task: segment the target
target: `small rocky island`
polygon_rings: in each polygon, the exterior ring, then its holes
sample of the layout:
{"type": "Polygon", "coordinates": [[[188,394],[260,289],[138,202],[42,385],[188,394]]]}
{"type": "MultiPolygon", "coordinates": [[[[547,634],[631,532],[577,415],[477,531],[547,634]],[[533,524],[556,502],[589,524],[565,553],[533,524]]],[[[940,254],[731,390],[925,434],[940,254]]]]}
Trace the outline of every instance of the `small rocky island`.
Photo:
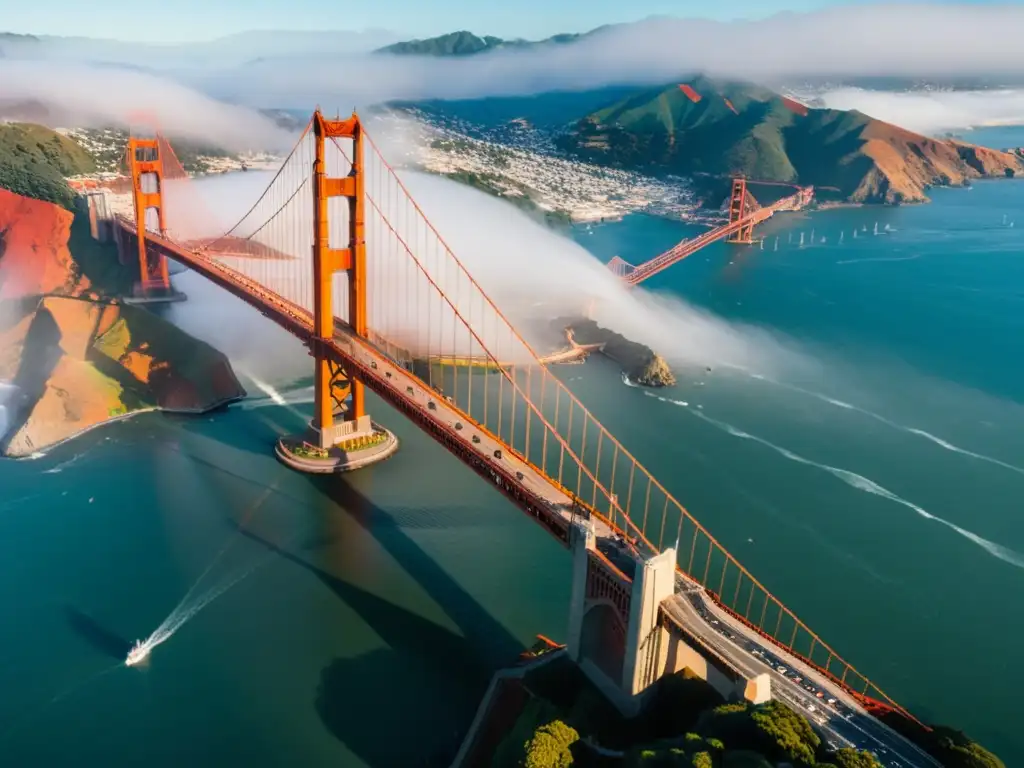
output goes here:
{"type": "Polygon", "coordinates": [[[225,355],[143,308],[121,304],[115,297],[131,287],[130,271],[118,263],[115,248],[92,241],[85,218],[50,202],[27,198],[0,188],[0,382],[6,383],[0,410],[0,456],[26,457],[109,421],[150,410],[200,414],[246,395],[225,355]]]}
{"type": "Polygon", "coordinates": [[[583,345],[601,344],[601,353],[621,366],[625,375],[633,382],[650,387],[673,386],[676,382],[676,378],[665,360],[651,349],[643,344],[631,341],[620,334],[602,327],[592,320],[578,317],[563,317],[552,321],[552,329],[571,331],[576,344],[583,345]]]}

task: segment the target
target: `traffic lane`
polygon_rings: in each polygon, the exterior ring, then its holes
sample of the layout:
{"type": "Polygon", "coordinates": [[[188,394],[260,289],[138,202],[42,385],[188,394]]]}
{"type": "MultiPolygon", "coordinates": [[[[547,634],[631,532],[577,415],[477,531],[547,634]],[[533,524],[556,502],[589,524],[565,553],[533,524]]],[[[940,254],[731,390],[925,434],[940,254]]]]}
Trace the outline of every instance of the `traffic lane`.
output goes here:
{"type": "MultiPolygon", "coordinates": [[[[548,504],[551,511],[567,521],[572,521],[571,498],[556,488],[534,468],[511,452],[508,448],[455,409],[446,397],[393,361],[382,352],[365,343],[357,343],[351,336],[350,328],[340,321],[336,321],[334,341],[342,345],[345,351],[365,366],[380,373],[390,384],[400,389],[404,383],[406,397],[424,412],[426,416],[451,428],[461,439],[464,446],[488,462],[512,468],[517,480],[548,504]],[[500,459],[495,455],[495,451],[501,451],[500,459]]],[[[612,529],[600,520],[592,518],[596,536],[606,539],[615,539],[612,529]]]]}
{"type": "MultiPolygon", "coordinates": [[[[868,718],[862,723],[848,721],[823,707],[819,708],[822,703],[819,699],[807,697],[799,685],[787,679],[771,666],[758,662],[759,671],[771,672],[772,693],[796,710],[808,709],[811,717],[820,729],[826,733],[826,740],[837,743],[838,747],[847,746],[879,752],[884,755],[891,751],[898,752],[898,746],[889,742],[883,726],[868,718]],[[869,732],[862,725],[868,725],[873,732],[869,732]]],[[[737,647],[730,653],[729,645],[733,644],[730,639],[712,636],[719,630],[710,629],[694,631],[698,637],[714,647],[740,670],[749,675],[755,668],[751,666],[742,650],[737,647]],[[721,643],[722,639],[728,640],[726,644],[721,643]]],[[[694,610],[693,618],[695,622],[704,622],[703,618],[694,610]]],[[[694,629],[693,624],[688,624],[688,629],[694,629]]],[[[916,764],[908,760],[908,765],[916,764]]]]}
{"type": "Polygon", "coordinates": [[[868,737],[872,743],[877,743],[886,752],[893,752],[912,765],[938,765],[932,757],[876,719],[872,717],[844,690],[833,687],[832,682],[799,660],[792,657],[788,659],[773,649],[760,636],[756,635],[698,592],[691,591],[692,598],[701,602],[707,610],[722,618],[724,623],[745,639],[747,645],[755,647],[777,667],[788,665],[787,673],[778,673],[787,678],[790,670],[801,669],[809,681],[818,681],[817,685],[794,680],[793,683],[801,683],[806,690],[815,695],[811,702],[816,707],[820,704],[823,712],[829,712],[823,705],[827,704],[848,723],[868,737]]]}
{"type": "MultiPolygon", "coordinates": [[[[684,599],[672,603],[677,603],[681,609],[676,612],[671,611],[684,627],[723,656],[725,660],[750,679],[765,672],[770,675],[772,695],[782,699],[796,710],[805,709],[811,700],[804,696],[798,687],[791,684],[771,667],[721,636],[715,628],[708,625],[691,604],[684,599]]],[[[833,720],[822,713],[816,720],[818,726],[829,731],[833,737],[853,746],[854,741],[849,739],[841,730],[837,729],[833,720]]]]}
{"type": "MultiPolygon", "coordinates": [[[[803,689],[815,694],[813,699],[806,698],[798,682],[787,677],[789,671],[804,667],[803,674],[809,680],[822,680],[820,673],[815,673],[797,660],[787,659],[769,647],[759,635],[755,635],[722,611],[712,612],[716,607],[712,601],[706,601],[699,590],[688,590],[686,604],[692,606],[700,620],[711,623],[704,615],[721,617],[717,627],[729,627],[732,637],[724,636],[727,641],[738,646],[735,638],[741,638],[748,652],[757,649],[768,662],[767,666],[775,674],[772,679],[785,686],[797,700],[804,702],[804,706],[813,716],[817,713],[826,718],[834,730],[842,730],[851,738],[856,736],[858,747],[887,755],[891,753],[911,766],[919,765],[932,766],[938,765],[931,757],[861,709],[859,704],[842,706],[839,702],[839,697],[848,702],[852,699],[845,691],[835,691],[821,681],[816,686],[808,683],[803,689]],[[837,693],[832,702],[824,701],[826,692],[837,693]],[[779,672],[780,667],[786,669],[787,673],[779,672]],[[820,690],[822,697],[816,696],[820,690]]],[[[820,717],[814,718],[821,726],[820,717]]],[[[724,635],[725,630],[719,629],[719,633],[724,635]]]]}

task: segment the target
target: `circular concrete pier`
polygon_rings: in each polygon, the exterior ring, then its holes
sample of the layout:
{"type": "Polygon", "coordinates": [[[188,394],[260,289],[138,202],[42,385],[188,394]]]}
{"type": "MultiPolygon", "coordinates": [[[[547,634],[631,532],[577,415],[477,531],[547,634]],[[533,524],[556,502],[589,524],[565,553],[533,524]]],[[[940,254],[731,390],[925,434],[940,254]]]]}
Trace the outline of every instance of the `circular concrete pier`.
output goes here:
{"type": "Polygon", "coordinates": [[[387,459],[397,451],[399,444],[397,437],[388,430],[374,423],[374,434],[379,437],[379,442],[360,448],[357,441],[346,441],[356,444],[352,447],[344,447],[346,443],[321,451],[310,446],[303,437],[286,437],[279,439],[275,447],[275,453],[279,460],[287,466],[301,472],[320,474],[337,473],[356,470],[387,459]]]}

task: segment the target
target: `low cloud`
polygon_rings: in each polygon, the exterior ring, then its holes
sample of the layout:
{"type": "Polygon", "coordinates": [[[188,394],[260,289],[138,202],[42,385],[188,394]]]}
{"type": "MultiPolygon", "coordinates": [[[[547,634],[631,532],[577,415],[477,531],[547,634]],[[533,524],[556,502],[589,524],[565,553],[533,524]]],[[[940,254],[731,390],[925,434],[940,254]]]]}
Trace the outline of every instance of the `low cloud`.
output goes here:
{"type": "MultiPolygon", "coordinates": [[[[343,112],[395,99],[467,98],[670,82],[698,71],[769,82],[807,78],[866,76],[1024,76],[1024,60],[1019,53],[1019,41],[1024,35],[1024,7],[1004,5],[874,4],[839,7],[805,14],[787,13],[756,21],[721,22],[706,20],[655,19],[601,29],[574,43],[456,58],[395,56],[359,52],[343,46],[324,46],[325,36],[311,35],[305,50],[294,33],[278,44],[273,35],[252,46],[249,57],[210,59],[200,68],[186,54],[188,47],[158,46],[147,71],[93,63],[94,49],[69,40],[48,40],[31,54],[15,52],[0,62],[0,100],[35,99],[84,119],[122,122],[136,110],[154,113],[166,131],[197,139],[215,139],[231,148],[258,145],[279,148],[290,143],[275,123],[238,105],[309,110],[316,104],[343,112]]],[[[1017,92],[995,92],[922,101],[876,101],[869,95],[844,90],[832,95],[835,105],[863,106],[868,113],[920,129],[1013,120],[1019,116],[1017,92]]]]}
{"type": "MultiPolygon", "coordinates": [[[[693,307],[676,297],[658,295],[639,289],[629,289],[585,248],[540,224],[510,204],[446,179],[417,173],[403,173],[402,178],[424,212],[482,288],[506,312],[515,328],[526,329],[536,325],[538,317],[554,318],[561,315],[580,313],[593,300],[593,316],[599,323],[651,347],[673,362],[700,366],[726,363],[769,371],[793,364],[802,357],[764,329],[731,322],[693,307]]],[[[455,285],[455,277],[438,274],[439,282],[455,285]]]]}
{"type": "Polygon", "coordinates": [[[285,149],[294,143],[294,137],[263,115],[247,107],[224,103],[174,81],[149,74],[119,68],[38,60],[0,60],[0,100],[8,103],[35,102],[43,104],[52,114],[55,121],[81,126],[127,125],[141,114],[153,118],[167,135],[198,141],[213,141],[227,149],[242,150],[253,148],[285,149]]]}
{"type": "Polygon", "coordinates": [[[935,134],[943,131],[1002,125],[1024,125],[1024,90],[1012,89],[973,91],[930,91],[898,92],[843,88],[824,93],[820,98],[828,107],[846,110],[855,109],[871,116],[917,132],[935,134]]]}
{"type": "Polygon", "coordinates": [[[317,102],[344,109],[394,99],[469,98],[487,95],[516,95],[563,89],[583,89],[615,84],[662,83],[697,71],[761,80],[831,76],[930,76],[987,74],[1024,75],[1018,44],[1024,32],[1024,8],[1011,6],[893,5],[848,6],[804,14],[788,13],[757,21],[720,22],[707,20],[655,19],[602,29],[570,45],[551,45],[526,51],[506,50],[470,57],[448,58],[371,55],[344,56],[318,52],[314,55],[276,58],[270,55],[246,67],[205,72],[190,81],[223,97],[274,106],[305,107],[317,102]]]}
{"type": "MultiPolygon", "coordinates": [[[[547,320],[581,313],[590,305],[596,321],[658,351],[673,363],[700,366],[726,363],[771,372],[797,365],[803,356],[766,330],[725,320],[674,298],[628,288],[582,246],[544,226],[509,203],[447,179],[415,172],[401,172],[401,179],[426,216],[478,284],[541,355],[559,345],[558,331],[549,329],[547,320]]],[[[455,322],[450,310],[374,212],[378,206],[400,230],[423,267],[472,323],[493,353],[503,360],[522,361],[523,350],[498,323],[423,224],[374,162],[368,162],[366,187],[373,200],[367,220],[367,244],[370,273],[369,302],[371,326],[396,342],[422,345],[428,332],[432,334],[431,350],[480,354],[479,347],[471,346],[463,325],[455,322]]],[[[299,261],[271,264],[232,259],[230,265],[255,277],[274,273],[280,290],[299,303],[311,307],[311,255],[307,238],[295,235],[310,230],[311,201],[301,195],[283,207],[290,223],[263,228],[251,221],[259,242],[291,255],[299,261]]],[[[250,209],[271,179],[268,174],[249,173],[190,182],[187,197],[205,212],[210,234],[224,232],[250,209]]],[[[344,233],[347,219],[342,207],[332,213],[332,230],[344,233]]],[[[344,317],[347,301],[341,282],[336,283],[336,306],[344,317]]],[[[168,215],[174,222],[179,208],[179,196],[168,199],[168,215]]],[[[288,194],[271,193],[270,197],[285,199],[288,194]]],[[[279,211],[279,205],[269,206],[267,213],[279,211]]]]}

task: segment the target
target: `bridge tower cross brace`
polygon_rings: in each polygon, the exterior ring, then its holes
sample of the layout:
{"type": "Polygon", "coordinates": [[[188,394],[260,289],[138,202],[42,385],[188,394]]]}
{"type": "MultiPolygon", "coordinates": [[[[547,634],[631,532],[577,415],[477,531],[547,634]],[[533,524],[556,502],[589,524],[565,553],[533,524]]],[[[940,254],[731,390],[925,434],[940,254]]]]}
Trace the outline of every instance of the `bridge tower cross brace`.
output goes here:
{"type": "Polygon", "coordinates": [[[158,228],[161,236],[166,236],[166,228],[162,196],[163,182],[163,167],[158,136],[152,139],[130,137],[128,143],[129,166],[132,178],[134,210],[136,222],[141,294],[146,295],[155,289],[167,293],[170,289],[169,271],[166,258],[161,254],[148,252],[146,241],[146,219],[148,211],[155,210],[158,218],[158,228]]]}
{"type": "Polygon", "coordinates": [[[365,405],[364,384],[343,369],[326,351],[326,345],[320,342],[334,337],[333,280],[336,272],[347,272],[349,296],[349,325],[356,334],[365,339],[368,335],[366,250],[365,243],[365,205],[362,125],[356,113],[344,120],[327,120],[318,109],[313,118],[315,149],[313,174],[314,224],[313,240],[314,310],[315,405],[312,427],[321,448],[326,449],[345,439],[370,433],[374,430],[365,405]],[[354,142],[350,175],[339,178],[327,176],[325,142],[332,138],[348,138],[354,142]],[[348,246],[339,249],[331,247],[328,204],[331,197],[343,197],[349,200],[348,246]],[[344,410],[344,417],[340,424],[336,420],[336,409],[344,410]],[[344,399],[351,394],[351,405],[344,409],[344,399]]]}
{"type": "MultiPolygon", "coordinates": [[[[746,182],[745,178],[737,178],[733,179],[729,208],[729,223],[732,224],[740,221],[748,215],[746,209],[748,197],[746,182]]],[[[753,242],[753,230],[754,226],[751,221],[740,225],[734,233],[727,241],[728,243],[749,244],[753,242]]]]}

